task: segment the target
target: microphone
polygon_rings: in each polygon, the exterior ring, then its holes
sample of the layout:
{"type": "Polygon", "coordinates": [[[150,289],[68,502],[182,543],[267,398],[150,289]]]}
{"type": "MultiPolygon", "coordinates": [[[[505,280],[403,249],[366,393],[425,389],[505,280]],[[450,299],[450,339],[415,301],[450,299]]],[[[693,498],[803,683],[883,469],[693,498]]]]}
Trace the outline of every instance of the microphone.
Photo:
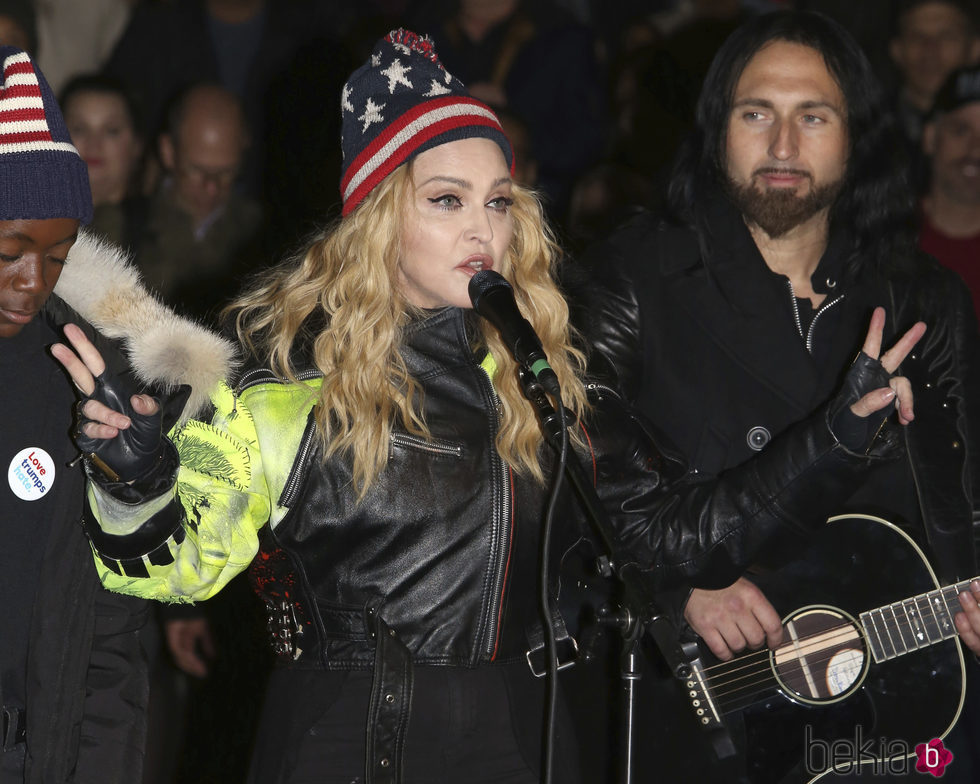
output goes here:
{"type": "Polygon", "coordinates": [[[516,361],[520,364],[525,365],[548,392],[560,399],[560,389],[557,376],[549,365],[541,343],[532,326],[520,312],[515,300],[512,286],[503,276],[492,270],[481,270],[472,277],[468,285],[468,293],[476,313],[491,323],[498,331],[516,361]]]}

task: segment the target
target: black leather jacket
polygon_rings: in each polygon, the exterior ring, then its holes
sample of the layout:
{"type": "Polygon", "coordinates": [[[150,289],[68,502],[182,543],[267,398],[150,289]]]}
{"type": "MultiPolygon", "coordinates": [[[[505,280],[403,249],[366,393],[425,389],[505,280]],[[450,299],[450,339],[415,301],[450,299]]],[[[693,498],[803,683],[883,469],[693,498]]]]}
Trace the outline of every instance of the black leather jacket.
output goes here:
{"type": "MultiPolygon", "coordinates": [[[[472,349],[471,313],[447,308],[409,326],[401,353],[422,388],[421,406],[433,439],[427,441],[395,430],[387,464],[362,500],[357,498],[348,460],[340,454],[321,462],[309,418],[303,436],[284,438],[312,408],[317,396],[264,373],[250,375],[237,396],[218,389],[213,424],[190,423],[174,435],[185,469],[175,497],[152,514],[128,503],[141,525],[127,535],[101,533],[97,508],[85,521],[113,589],[161,598],[203,598],[233,567],[220,548],[238,540],[251,548],[258,526],[264,531],[250,575],[269,607],[279,661],[290,668],[373,669],[367,724],[368,781],[397,781],[416,664],[477,666],[521,661],[542,635],[538,623],[538,553],[546,489],[506,467],[494,446],[500,416],[494,388],[472,349]],[[238,458],[241,474],[228,469],[222,450],[238,458]],[[194,578],[198,566],[202,584],[178,588],[181,577],[194,578]],[[273,515],[274,527],[253,516],[256,510],[273,515]]],[[[593,386],[593,409],[584,423],[591,450],[579,456],[607,514],[613,562],[647,604],[654,591],[684,582],[716,587],[733,580],[769,539],[793,539],[822,522],[835,500],[849,493],[882,457],[851,453],[837,441],[828,425],[833,407],[822,409],[750,464],[714,480],[702,481],[655,441],[653,430],[612,391],[593,386]]],[[[549,562],[551,594],[555,595],[558,558],[588,530],[570,489],[558,498],[549,562]]],[[[859,389],[871,389],[863,372],[853,373],[859,389]]]]}
{"type": "MultiPolygon", "coordinates": [[[[527,631],[537,623],[538,549],[546,489],[506,467],[493,447],[499,419],[496,393],[472,350],[467,324],[474,316],[449,308],[409,327],[402,351],[409,369],[422,385],[424,414],[434,438],[428,442],[399,431],[393,434],[389,462],[362,502],[356,501],[347,460],[332,456],[322,468],[318,449],[300,447],[282,502],[291,510],[264,539],[264,554],[253,563],[252,575],[272,607],[289,595],[302,634],[301,653],[285,657],[294,666],[341,668],[374,666],[378,621],[403,644],[415,663],[471,666],[523,658],[528,647],[527,631]]],[[[794,537],[823,521],[836,499],[849,492],[877,459],[852,454],[835,441],[822,410],[748,466],[713,481],[700,481],[665,447],[659,446],[650,425],[610,390],[596,385],[590,389],[594,408],[585,424],[593,453],[580,456],[608,513],[615,548],[614,561],[655,590],[686,582],[712,587],[732,581],[769,536],[794,537]]],[[[570,489],[562,494],[554,519],[552,564],[589,529],[570,489]]],[[[314,444],[311,418],[303,443],[314,444]]]]}
{"type": "MultiPolygon", "coordinates": [[[[980,490],[980,377],[980,343],[969,293],[957,276],[928,257],[918,258],[916,271],[881,279],[866,271],[850,281],[843,279],[840,257],[842,238],[834,236],[814,278],[814,288],[829,295],[813,329],[818,338],[823,329],[822,357],[807,353],[793,326],[792,300],[783,281],[768,271],[741,219],[721,212],[713,225],[713,254],[706,264],[694,231],[665,223],[652,214],[638,217],[589,252],[582,265],[592,273],[587,285],[577,286],[580,324],[597,363],[631,402],[663,426],[695,467],[711,475],[770,450],[767,439],[811,414],[835,390],[842,371],[861,344],[873,306],[883,305],[887,314],[885,348],[918,319],[927,322],[927,333],[898,372],[910,378],[915,398],[915,421],[904,430],[906,464],[898,464],[902,483],[910,475],[913,489],[908,502],[921,525],[943,579],[949,583],[977,575],[976,541],[980,528],[977,494],[980,490]],[[703,415],[689,407],[692,398],[701,400],[703,415]]],[[[901,495],[896,481],[891,492],[901,495]]]]}

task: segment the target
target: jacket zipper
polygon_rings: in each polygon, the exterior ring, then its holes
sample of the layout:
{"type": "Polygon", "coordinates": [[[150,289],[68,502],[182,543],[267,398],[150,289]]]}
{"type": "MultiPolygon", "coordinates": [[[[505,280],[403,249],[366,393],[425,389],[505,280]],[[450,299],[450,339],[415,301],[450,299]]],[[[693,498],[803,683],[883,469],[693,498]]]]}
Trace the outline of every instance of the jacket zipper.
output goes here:
{"type": "MultiPolygon", "coordinates": [[[[314,446],[314,439],[316,432],[315,422],[311,420],[305,430],[294,460],[295,470],[292,470],[280,497],[279,505],[289,507],[295,495],[299,481],[299,476],[304,474],[303,469],[314,446]]],[[[418,437],[396,433],[391,436],[392,442],[406,445],[432,453],[457,457],[462,457],[462,447],[444,442],[430,442],[418,437]]]]}
{"type": "Polygon", "coordinates": [[[843,300],[844,296],[843,294],[830,301],[825,303],[819,308],[812,321],[806,335],[804,334],[796,296],[791,281],[787,280],[787,285],[789,290],[794,319],[798,332],[805,341],[805,345],[807,352],[812,354],[812,340],[814,328],[821,315],[826,311],[843,300]]]}
{"type": "Polygon", "coordinates": [[[451,456],[459,458],[462,456],[462,447],[459,445],[441,441],[434,441],[404,433],[392,433],[390,439],[392,443],[434,454],[451,456]]]}
{"type": "MultiPolygon", "coordinates": [[[[508,466],[494,448],[493,453],[499,469],[499,496],[501,500],[501,513],[493,528],[494,540],[491,544],[496,563],[492,592],[493,600],[489,609],[486,640],[484,654],[494,660],[499,640],[499,618],[506,587],[505,582],[510,558],[512,503],[510,487],[507,479],[509,475],[508,466]]],[[[493,407],[491,444],[495,443],[496,434],[499,424],[499,398],[488,375],[481,369],[489,390],[493,407]]]]}
{"type": "Polygon", "coordinates": [[[290,508],[296,494],[300,482],[299,477],[304,476],[306,464],[313,449],[316,432],[316,418],[310,417],[302,438],[291,470],[278,502],[279,506],[290,508]]]}
{"type": "MultiPolygon", "coordinates": [[[[288,379],[278,377],[270,375],[269,371],[265,369],[253,369],[245,372],[239,380],[234,390],[234,395],[238,397],[249,388],[258,384],[271,382],[283,384],[291,383],[288,379]]],[[[317,369],[308,369],[296,374],[296,380],[301,382],[321,377],[322,373],[317,369]]]]}

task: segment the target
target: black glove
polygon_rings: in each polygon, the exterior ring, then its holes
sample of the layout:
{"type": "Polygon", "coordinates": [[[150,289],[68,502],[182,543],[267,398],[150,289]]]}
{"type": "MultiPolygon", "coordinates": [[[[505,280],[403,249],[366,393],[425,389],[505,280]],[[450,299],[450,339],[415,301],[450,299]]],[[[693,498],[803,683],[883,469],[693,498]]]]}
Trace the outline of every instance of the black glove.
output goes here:
{"type": "Polygon", "coordinates": [[[862,351],[858,355],[846,374],[842,387],[831,405],[830,419],[831,429],[838,441],[852,451],[865,453],[879,433],[885,421],[895,408],[895,398],[890,404],[866,417],[861,417],[851,411],[851,405],[870,392],[889,386],[891,375],[882,365],[880,361],[871,357],[862,351]]]}
{"type": "Polygon", "coordinates": [[[151,415],[142,415],[135,412],[130,402],[131,397],[137,392],[130,377],[123,375],[115,375],[107,369],[95,379],[95,388],[92,394],[80,400],[76,408],[78,419],[75,434],[75,443],[91,463],[95,466],[112,482],[138,482],[152,475],[155,470],[161,470],[167,450],[162,434],[162,409],[151,415]],[[129,417],[132,423],[129,428],[120,431],[116,437],[111,439],[91,438],[84,433],[83,426],[90,421],[81,411],[87,400],[95,400],[129,417]]]}

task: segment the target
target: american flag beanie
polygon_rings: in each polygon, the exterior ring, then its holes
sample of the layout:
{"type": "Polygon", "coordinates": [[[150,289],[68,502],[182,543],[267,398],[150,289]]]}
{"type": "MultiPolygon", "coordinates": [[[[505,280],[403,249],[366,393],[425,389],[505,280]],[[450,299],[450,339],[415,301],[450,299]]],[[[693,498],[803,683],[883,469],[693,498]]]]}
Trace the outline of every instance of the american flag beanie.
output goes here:
{"type": "Polygon", "coordinates": [[[496,115],[488,106],[470,96],[462,82],[450,74],[441,64],[430,39],[404,29],[392,31],[377,43],[368,61],[352,74],[343,89],[341,98],[343,159],[341,181],[342,213],[345,217],[389,174],[415,154],[448,142],[473,137],[489,138],[500,146],[513,174],[513,152],[496,115]]]}
{"type": "Polygon", "coordinates": [[[15,47],[1,46],[0,52],[3,74],[0,90],[0,220],[27,220],[57,218],[74,218],[85,224],[91,222],[93,207],[86,165],[71,142],[61,111],[45,78],[26,52],[15,47]]]}

